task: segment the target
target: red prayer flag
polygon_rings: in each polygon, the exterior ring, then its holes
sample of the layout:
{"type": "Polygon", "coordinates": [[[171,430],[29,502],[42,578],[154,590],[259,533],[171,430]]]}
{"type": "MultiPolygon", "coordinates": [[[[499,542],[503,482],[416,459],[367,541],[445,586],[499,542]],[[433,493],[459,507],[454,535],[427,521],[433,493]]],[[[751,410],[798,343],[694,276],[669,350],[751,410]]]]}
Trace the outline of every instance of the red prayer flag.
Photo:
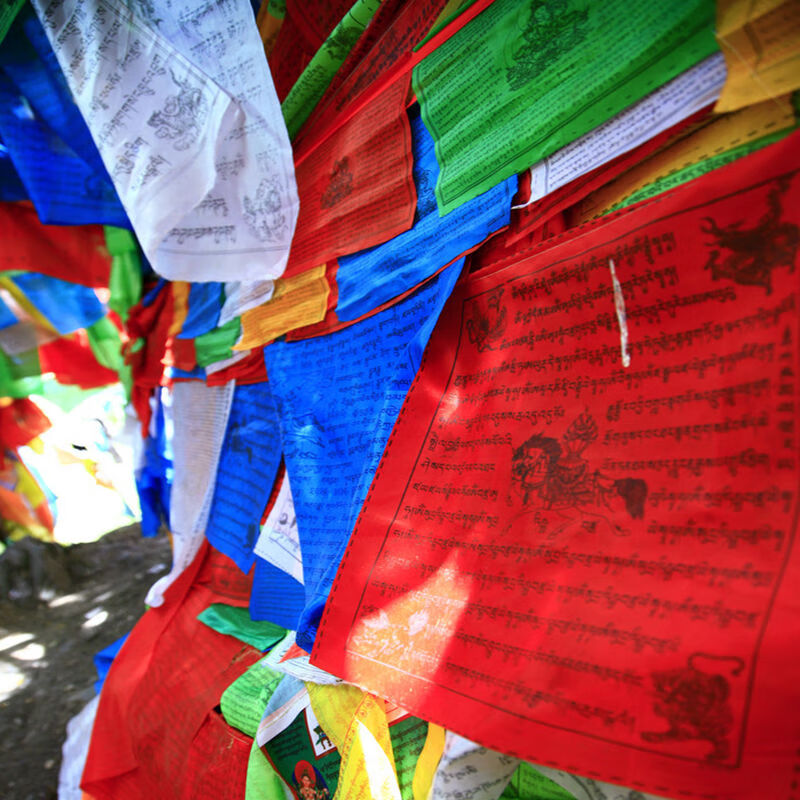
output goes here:
{"type": "Polygon", "coordinates": [[[526,759],[666,796],[726,800],[789,797],[798,762],[800,682],[798,643],[800,562],[795,551],[798,505],[797,395],[800,216],[800,134],[677,189],[468,275],[456,289],[437,326],[384,454],[329,597],[311,662],[480,743],[526,759]]]}
{"type": "Polygon", "coordinates": [[[225,724],[221,730],[210,715],[224,689],[260,658],[262,653],[230,636],[221,635],[196,619],[199,613],[216,601],[246,606],[251,579],[244,576],[232,562],[205,543],[190,567],[168,588],[163,606],[148,610],[132,631],[112,665],[103,688],[81,787],[98,800],[139,800],[144,797],[167,800],[190,796],[195,800],[218,798],[218,778],[231,768],[241,766],[242,749],[238,734],[233,736],[225,724]],[[203,754],[219,761],[206,764],[206,771],[215,778],[199,785],[193,772],[203,754]],[[217,747],[221,740],[236,744],[233,751],[217,747]]]}
{"type": "Polygon", "coordinates": [[[26,203],[0,203],[0,240],[3,244],[0,260],[0,270],[22,270],[40,273],[74,283],[95,288],[108,287],[111,263],[111,257],[106,247],[103,227],[99,225],[71,226],[42,225],[34,208],[26,203]]]}
{"type": "Polygon", "coordinates": [[[85,329],[80,329],[70,334],[51,341],[39,347],[39,357],[42,374],[52,372],[59,383],[79,386],[86,389],[109,385],[119,381],[118,373],[100,364],[93,353],[85,329]]]}
{"type": "Polygon", "coordinates": [[[285,277],[290,277],[340,255],[352,253],[379,244],[408,229],[413,222],[416,205],[416,191],[412,175],[413,161],[410,128],[405,109],[410,77],[406,77],[391,86],[315,149],[296,169],[300,210],[285,277]]]}

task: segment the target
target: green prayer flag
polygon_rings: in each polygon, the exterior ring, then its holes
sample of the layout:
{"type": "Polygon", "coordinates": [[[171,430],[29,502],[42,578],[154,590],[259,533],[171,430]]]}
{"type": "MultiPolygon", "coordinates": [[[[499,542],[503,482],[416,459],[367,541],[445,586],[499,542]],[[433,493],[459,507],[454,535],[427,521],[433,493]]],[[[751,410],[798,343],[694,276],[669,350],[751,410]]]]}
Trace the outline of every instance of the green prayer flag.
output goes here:
{"type": "Polygon", "coordinates": [[[38,350],[34,348],[18,354],[10,355],[0,349],[0,397],[22,398],[34,394],[42,394],[42,381],[38,350]]]}
{"type": "Polygon", "coordinates": [[[197,366],[205,367],[231,357],[233,353],[232,347],[241,336],[241,317],[236,317],[223,325],[195,338],[195,353],[197,366]]]}
{"type": "Polygon", "coordinates": [[[108,304],[120,317],[124,322],[127,318],[129,309],[141,300],[142,288],[141,260],[135,237],[130,231],[110,226],[104,226],[106,246],[112,257],[109,281],[110,296],[108,304]]]}
{"type": "Polygon", "coordinates": [[[566,0],[560,2],[497,0],[421,62],[413,71],[413,86],[420,103],[423,121],[435,140],[437,158],[441,169],[435,192],[442,216],[512,175],[523,170],[595,128],[718,49],[714,34],[715,10],[714,0],[687,0],[678,3],[658,4],[625,0],[566,0]]]}
{"type": "Polygon", "coordinates": [[[4,40],[13,22],[25,3],[25,0],[0,0],[0,44],[4,40]]]}
{"type": "Polygon", "coordinates": [[[232,636],[262,651],[272,647],[285,636],[286,631],[281,627],[267,621],[255,621],[251,619],[247,608],[241,608],[215,602],[197,616],[199,620],[219,633],[232,636]]]}
{"type": "Polygon", "coordinates": [[[268,13],[278,19],[284,19],[286,12],[286,0],[268,0],[268,13]]]}
{"type": "Polygon", "coordinates": [[[269,667],[262,659],[250,668],[224,690],[220,700],[220,707],[224,718],[229,725],[254,738],[255,738],[261,718],[273,693],[284,676],[269,667]]]}
{"type": "Polygon", "coordinates": [[[576,800],[572,794],[541,773],[528,763],[522,762],[514,774],[499,800],[576,800]]]}
{"type": "Polygon", "coordinates": [[[117,373],[126,393],[126,397],[130,399],[132,391],[133,381],[131,367],[125,363],[121,350],[121,340],[117,329],[108,317],[103,317],[92,325],[86,328],[87,338],[93,354],[98,362],[103,366],[117,373]]]}
{"type": "Polygon", "coordinates": [[[381,0],[357,0],[336,26],[311,60],[281,105],[290,138],[294,138],[321,98],[335,75],[366,28],[380,5],[381,0]]]}
{"type": "Polygon", "coordinates": [[[284,798],[286,795],[284,783],[261,750],[254,738],[248,763],[246,781],[245,800],[263,800],[267,798],[284,798]]]}

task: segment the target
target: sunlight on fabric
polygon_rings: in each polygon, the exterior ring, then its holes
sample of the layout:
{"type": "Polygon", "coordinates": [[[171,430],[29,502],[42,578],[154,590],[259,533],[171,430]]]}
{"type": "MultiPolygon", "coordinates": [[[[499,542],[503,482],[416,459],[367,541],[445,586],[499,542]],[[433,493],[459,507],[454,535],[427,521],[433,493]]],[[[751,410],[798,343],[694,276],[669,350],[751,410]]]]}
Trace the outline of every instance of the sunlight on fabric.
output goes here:
{"type": "Polygon", "coordinates": [[[357,735],[367,769],[370,791],[370,797],[382,800],[400,800],[401,797],[393,764],[391,762],[371,732],[359,719],[357,725],[357,735]]]}
{"type": "Polygon", "coordinates": [[[453,553],[425,582],[415,589],[411,589],[394,601],[363,616],[356,622],[347,644],[346,680],[367,687],[380,685],[382,694],[389,697],[397,696],[397,690],[406,685],[408,674],[416,674],[428,679],[433,679],[452,640],[469,600],[471,582],[457,570],[457,554],[453,553]]]}

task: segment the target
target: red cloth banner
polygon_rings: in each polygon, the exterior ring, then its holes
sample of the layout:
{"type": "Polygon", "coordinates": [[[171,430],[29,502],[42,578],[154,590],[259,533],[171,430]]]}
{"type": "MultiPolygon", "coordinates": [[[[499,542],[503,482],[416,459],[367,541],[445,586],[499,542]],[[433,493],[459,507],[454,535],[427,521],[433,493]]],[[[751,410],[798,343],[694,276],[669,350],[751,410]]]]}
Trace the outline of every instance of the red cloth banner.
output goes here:
{"type": "Polygon", "coordinates": [[[208,719],[225,688],[261,657],[262,653],[232,637],[221,635],[197,620],[197,615],[214,602],[247,605],[251,580],[242,574],[230,560],[205,543],[192,565],[168,589],[163,606],[148,610],[132,631],[111,668],[103,688],[81,787],[97,800],[173,800],[177,797],[218,798],[219,779],[233,766],[241,767],[242,743],[226,728],[208,719]],[[215,778],[199,785],[193,772],[202,753],[222,761],[205,765],[206,774],[215,778]],[[221,741],[238,740],[233,750],[218,746],[221,741]]]}
{"type": "Polygon", "coordinates": [[[800,647],[798,643],[800,562],[795,551],[798,505],[798,249],[800,245],[800,137],[796,134],[754,155],[603,221],[577,228],[464,278],[440,319],[381,462],[330,595],[311,662],[480,743],[526,759],[668,797],[738,800],[755,796],[789,799],[799,766],[800,647]]]}
{"type": "Polygon", "coordinates": [[[408,229],[413,222],[416,205],[410,128],[405,109],[410,77],[406,77],[390,87],[314,150],[306,160],[296,166],[300,210],[285,277],[290,277],[340,255],[352,253],[379,244],[408,229]]]}
{"type": "Polygon", "coordinates": [[[4,244],[0,253],[0,270],[22,270],[39,273],[89,287],[108,287],[111,262],[111,257],[106,247],[103,227],[99,225],[69,226],[42,225],[34,208],[26,203],[0,203],[0,240],[4,244]]]}

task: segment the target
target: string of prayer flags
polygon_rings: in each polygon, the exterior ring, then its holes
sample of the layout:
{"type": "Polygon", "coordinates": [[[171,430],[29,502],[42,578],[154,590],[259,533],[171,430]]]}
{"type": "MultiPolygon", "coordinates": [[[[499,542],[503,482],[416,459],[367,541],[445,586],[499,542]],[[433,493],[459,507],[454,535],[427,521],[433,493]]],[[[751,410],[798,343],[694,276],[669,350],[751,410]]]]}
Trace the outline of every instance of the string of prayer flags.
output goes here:
{"type": "Polygon", "coordinates": [[[339,320],[353,321],[371,312],[420,284],[441,268],[479,244],[501,228],[508,225],[511,211],[511,199],[517,188],[516,174],[442,218],[437,213],[434,189],[439,173],[432,139],[426,130],[417,110],[410,118],[412,133],[415,184],[417,189],[417,208],[413,228],[380,245],[353,255],[339,257],[336,278],[338,289],[337,316],[339,320]]]}
{"type": "Polygon", "coordinates": [[[715,53],[649,94],[638,102],[622,111],[603,124],[545,158],[531,167],[531,190],[529,202],[536,201],[607,162],[651,140],[657,135],[711,104],[718,97],[725,80],[726,72],[724,58],[720,53],[715,53]]]}
{"type": "Polygon", "coordinates": [[[798,698],[798,659],[791,657],[797,613],[791,594],[798,572],[793,535],[797,505],[796,406],[792,401],[797,350],[797,249],[800,245],[798,133],[654,199],[505,259],[465,278],[447,305],[387,445],[328,599],[312,654],[313,664],[401,704],[411,712],[511,755],[666,797],[751,797],[754,785],[767,796],[780,796],[792,780],[799,735],[783,709],[798,698]]]}
{"type": "Polygon", "coordinates": [[[523,7],[514,0],[496,0],[423,60],[413,71],[413,88],[421,106],[423,121],[435,140],[441,173],[435,189],[440,213],[445,214],[514,173],[518,173],[607,121],[621,110],[718,50],[714,37],[714,4],[708,0],[693,0],[664,9],[618,1],[597,4],[571,3],[523,7]]]}
{"type": "Polygon", "coordinates": [[[279,276],[285,267],[297,213],[297,199],[290,145],[254,19],[248,4],[222,4],[210,11],[205,3],[197,1],[178,10],[164,5],[157,10],[137,2],[135,12],[119,0],[60,3],[54,6],[35,0],[34,5],[78,105],[87,122],[143,249],[158,273],[173,280],[262,280],[279,276]],[[234,31],[237,47],[217,47],[219,30],[234,31]]]}
{"type": "MultiPolygon", "coordinates": [[[[463,264],[459,261],[403,301],[336,334],[292,343],[276,342],[263,350],[281,428],[285,463],[291,482],[300,540],[306,601],[313,604],[312,620],[324,603],[328,588],[322,584],[326,572],[336,565],[351,530],[351,525],[368,487],[359,485],[363,472],[371,476],[432,328],[463,264]],[[384,405],[389,410],[383,418],[384,405]]],[[[308,632],[301,622],[298,641],[302,645],[313,640],[314,620],[308,632]]]]}

